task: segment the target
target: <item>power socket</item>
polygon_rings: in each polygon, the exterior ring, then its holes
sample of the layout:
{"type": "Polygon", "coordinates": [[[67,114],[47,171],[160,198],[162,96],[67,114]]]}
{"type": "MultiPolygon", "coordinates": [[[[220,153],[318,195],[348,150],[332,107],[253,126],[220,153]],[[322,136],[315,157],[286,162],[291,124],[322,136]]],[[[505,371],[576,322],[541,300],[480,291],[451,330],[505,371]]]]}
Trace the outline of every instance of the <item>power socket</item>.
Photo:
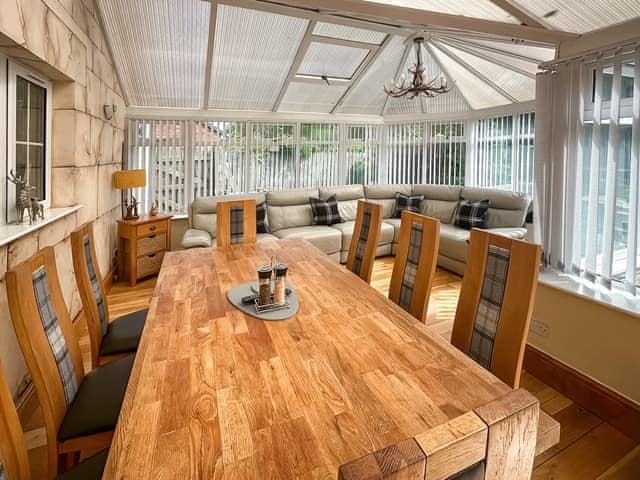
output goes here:
{"type": "Polygon", "coordinates": [[[533,319],[531,323],[530,330],[531,331],[543,337],[549,337],[550,331],[549,325],[537,319],[533,319]]]}

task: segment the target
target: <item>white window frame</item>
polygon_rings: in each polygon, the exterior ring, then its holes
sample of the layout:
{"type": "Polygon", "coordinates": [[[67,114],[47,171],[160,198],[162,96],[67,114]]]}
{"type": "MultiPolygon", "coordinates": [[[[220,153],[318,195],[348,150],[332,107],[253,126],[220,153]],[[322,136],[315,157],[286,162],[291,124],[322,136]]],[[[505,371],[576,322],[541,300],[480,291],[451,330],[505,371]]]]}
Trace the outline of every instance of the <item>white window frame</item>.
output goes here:
{"type": "Polygon", "coordinates": [[[0,162],[4,171],[0,171],[3,179],[2,183],[4,203],[4,221],[9,224],[17,219],[15,200],[15,185],[7,180],[8,173],[16,168],[16,146],[15,142],[16,128],[15,108],[16,104],[16,89],[17,77],[21,77],[45,89],[46,94],[45,121],[45,134],[44,138],[45,144],[45,193],[44,204],[47,209],[51,206],[51,164],[52,132],[52,87],[51,82],[38,73],[6,58],[0,62],[6,65],[6,130],[6,162],[0,162]]]}

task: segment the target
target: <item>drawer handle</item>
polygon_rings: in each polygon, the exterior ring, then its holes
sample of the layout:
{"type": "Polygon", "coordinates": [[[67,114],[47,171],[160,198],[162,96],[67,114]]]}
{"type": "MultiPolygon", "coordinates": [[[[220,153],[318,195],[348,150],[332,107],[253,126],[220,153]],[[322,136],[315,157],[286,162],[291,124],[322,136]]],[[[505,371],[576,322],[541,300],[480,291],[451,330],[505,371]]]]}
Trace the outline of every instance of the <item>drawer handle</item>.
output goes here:
{"type": "Polygon", "coordinates": [[[152,226],[148,229],[151,231],[155,231],[157,228],[157,226],[152,226]]]}
{"type": "Polygon", "coordinates": [[[157,255],[155,253],[148,256],[149,258],[153,258],[157,255]]]}
{"type": "Polygon", "coordinates": [[[156,238],[157,235],[153,234],[155,235],[152,235],[147,238],[152,239],[156,238]]]}

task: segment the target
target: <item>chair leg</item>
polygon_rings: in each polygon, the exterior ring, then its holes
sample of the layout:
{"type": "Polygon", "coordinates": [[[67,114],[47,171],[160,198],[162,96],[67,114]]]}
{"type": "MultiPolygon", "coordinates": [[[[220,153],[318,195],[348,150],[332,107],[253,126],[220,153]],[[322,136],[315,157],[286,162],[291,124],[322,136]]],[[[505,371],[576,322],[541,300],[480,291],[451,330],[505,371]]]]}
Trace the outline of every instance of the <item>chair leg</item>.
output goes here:
{"type": "Polygon", "coordinates": [[[63,453],[59,454],[58,459],[58,474],[61,474],[67,471],[79,463],[80,457],[80,451],[74,451],[76,452],[63,453]]]}

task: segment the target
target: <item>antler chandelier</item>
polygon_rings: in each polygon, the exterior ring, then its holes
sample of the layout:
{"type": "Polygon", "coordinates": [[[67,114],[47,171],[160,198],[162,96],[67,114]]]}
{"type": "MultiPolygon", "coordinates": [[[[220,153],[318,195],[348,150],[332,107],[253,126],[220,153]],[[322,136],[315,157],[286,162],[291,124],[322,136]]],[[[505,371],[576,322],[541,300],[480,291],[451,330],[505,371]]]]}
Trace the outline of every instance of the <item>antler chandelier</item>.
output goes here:
{"type": "Polygon", "coordinates": [[[424,37],[418,37],[413,40],[415,45],[416,53],[416,63],[413,68],[408,69],[413,78],[412,82],[406,82],[404,73],[398,81],[391,80],[388,85],[384,87],[385,92],[390,96],[395,98],[407,96],[410,100],[420,95],[427,97],[434,97],[440,94],[449,92],[452,88],[447,86],[446,78],[442,75],[433,79],[425,83],[424,76],[426,68],[423,62],[422,49],[424,42],[424,37]]]}

